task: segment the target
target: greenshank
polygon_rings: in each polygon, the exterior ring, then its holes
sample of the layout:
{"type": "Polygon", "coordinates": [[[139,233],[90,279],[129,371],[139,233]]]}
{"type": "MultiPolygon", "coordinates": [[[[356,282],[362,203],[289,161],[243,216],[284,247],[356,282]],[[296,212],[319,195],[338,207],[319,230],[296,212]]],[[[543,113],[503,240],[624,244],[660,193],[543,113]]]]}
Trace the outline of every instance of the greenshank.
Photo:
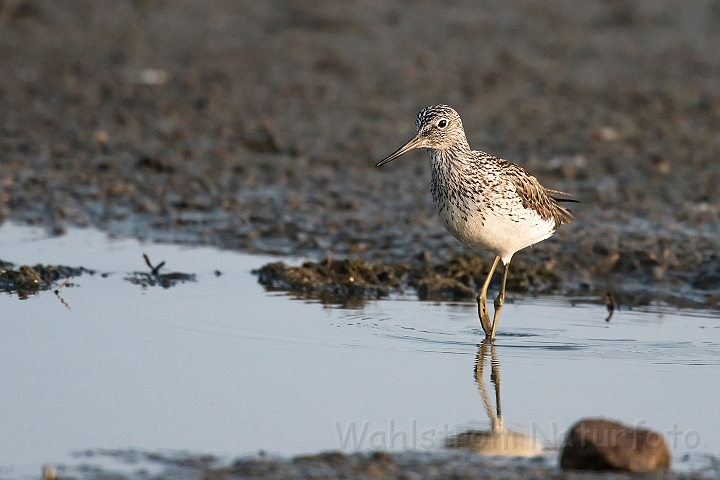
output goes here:
{"type": "Polygon", "coordinates": [[[410,140],[375,166],[379,167],[416,148],[427,148],[431,161],[431,192],[434,206],[444,226],[455,238],[472,247],[494,253],[495,260],[477,298],[480,323],[487,337],[494,340],[498,320],[504,301],[506,283],[510,261],[516,252],[550,237],[560,225],[574,221],[571,212],[557,203],[568,194],[543,187],[538,180],[518,165],[483,152],[470,149],[459,114],[447,105],[433,105],[421,110],[416,119],[417,134],[410,140]],[[504,266],[500,292],[494,302],[495,309],[492,324],[490,322],[487,304],[487,289],[500,260],[504,266]]]}

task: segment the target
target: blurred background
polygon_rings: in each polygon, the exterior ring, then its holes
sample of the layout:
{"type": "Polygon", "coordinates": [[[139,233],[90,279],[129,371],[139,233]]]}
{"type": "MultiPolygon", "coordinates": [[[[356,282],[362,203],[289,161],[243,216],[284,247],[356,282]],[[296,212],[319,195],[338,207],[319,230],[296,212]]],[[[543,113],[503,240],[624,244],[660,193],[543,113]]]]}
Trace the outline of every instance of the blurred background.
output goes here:
{"type": "Polygon", "coordinates": [[[406,260],[426,250],[439,260],[466,248],[444,231],[431,208],[428,157],[420,151],[379,170],[372,166],[414,134],[414,117],[423,106],[445,102],[460,112],[471,146],[521,164],[548,187],[573,193],[581,203],[575,209],[577,222],[517,257],[516,261],[557,271],[574,288],[586,289],[617,281],[698,290],[707,304],[717,305],[720,288],[720,160],[720,1],[400,1],[288,1],[94,0],[82,1],[4,0],[0,2],[0,207],[2,217],[47,226],[60,234],[68,225],[94,225],[115,233],[176,242],[205,243],[250,251],[308,256],[359,256],[373,260],[406,260]]]}

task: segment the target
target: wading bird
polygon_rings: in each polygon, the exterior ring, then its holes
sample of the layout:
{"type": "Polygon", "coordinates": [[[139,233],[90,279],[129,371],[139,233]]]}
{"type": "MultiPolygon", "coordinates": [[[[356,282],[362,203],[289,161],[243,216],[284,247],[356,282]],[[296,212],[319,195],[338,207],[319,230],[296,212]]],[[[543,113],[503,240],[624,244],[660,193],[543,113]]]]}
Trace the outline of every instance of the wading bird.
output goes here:
{"type": "Polygon", "coordinates": [[[504,300],[509,264],[515,252],[550,237],[560,225],[574,221],[571,212],[556,202],[573,201],[556,198],[568,194],[543,187],[536,178],[517,165],[484,152],[471,150],[467,140],[460,117],[454,109],[445,105],[434,105],[421,110],[416,119],[417,134],[410,140],[375,166],[379,167],[416,148],[427,148],[431,161],[431,192],[434,206],[444,226],[455,238],[472,247],[492,252],[496,257],[488,275],[477,297],[480,322],[486,337],[493,339],[504,300]],[[487,307],[487,290],[499,261],[503,263],[504,268],[500,291],[494,302],[495,313],[491,324],[487,307]]]}

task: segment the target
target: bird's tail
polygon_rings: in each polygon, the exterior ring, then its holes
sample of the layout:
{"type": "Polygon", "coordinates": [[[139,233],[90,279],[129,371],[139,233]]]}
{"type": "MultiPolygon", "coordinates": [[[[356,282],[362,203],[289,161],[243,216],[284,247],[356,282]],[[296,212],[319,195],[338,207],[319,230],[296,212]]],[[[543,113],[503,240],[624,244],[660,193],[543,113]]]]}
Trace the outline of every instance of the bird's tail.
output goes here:
{"type": "Polygon", "coordinates": [[[549,189],[546,188],[545,191],[552,200],[555,208],[553,214],[554,220],[555,218],[556,227],[563,224],[571,223],[574,219],[571,210],[559,204],[560,203],[579,203],[579,201],[571,198],[562,198],[571,196],[573,195],[561,191],[549,189]]]}
{"type": "Polygon", "coordinates": [[[572,197],[572,194],[556,190],[546,188],[545,191],[554,201],[558,202],[575,203],[579,203],[579,201],[571,198],[562,198],[565,197],[572,197]]]}

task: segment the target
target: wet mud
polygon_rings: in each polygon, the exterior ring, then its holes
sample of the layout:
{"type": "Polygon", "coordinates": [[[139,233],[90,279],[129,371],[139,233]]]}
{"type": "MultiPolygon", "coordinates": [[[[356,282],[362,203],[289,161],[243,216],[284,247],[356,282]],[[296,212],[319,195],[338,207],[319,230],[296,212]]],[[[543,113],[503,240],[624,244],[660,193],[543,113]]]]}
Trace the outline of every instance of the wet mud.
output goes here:
{"type": "MultiPolygon", "coordinates": [[[[428,104],[447,103],[459,110],[471,145],[520,164],[550,188],[571,192],[580,203],[573,206],[576,223],[561,228],[552,238],[516,254],[513,268],[551,272],[536,290],[597,295],[613,292],[619,304],[657,303],[717,307],[720,300],[720,176],[720,4],[716,1],[501,2],[425,2],[397,5],[379,1],[355,2],[304,1],[252,2],[77,1],[67,4],[43,0],[13,0],[0,3],[0,217],[42,226],[59,235],[69,226],[93,225],[114,233],[141,238],[321,259],[359,259],[388,268],[428,250],[445,267],[456,255],[471,252],[442,229],[429,200],[429,161],[420,151],[379,170],[372,166],[413,135],[415,113],[428,104]]],[[[536,288],[520,274],[511,291],[536,288]]],[[[484,264],[492,258],[480,252],[484,264]]]]}
{"type": "MultiPolygon", "coordinates": [[[[100,278],[105,278],[113,273],[107,272],[99,273],[95,270],[88,269],[84,267],[72,267],[61,265],[56,266],[37,264],[33,266],[26,265],[18,266],[10,262],[0,260],[0,292],[11,294],[17,294],[19,299],[26,299],[43,291],[54,290],[56,295],[61,288],[75,285],[71,282],[73,278],[83,275],[96,275],[100,278]]],[[[133,284],[145,287],[155,287],[170,288],[180,283],[193,282],[197,280],[196,274],[192,273],[172,272],[164,273],[160,271],[165,265],[165,261],[153,266],[146,254],[142,256],[150,270],[149,272],[131,272],[125,276],[125,280],[133,284]]],[[[220,275],[220,271],[216,271],[216,275],[220,275]]]]}
{"type": "MultiPolygon", "coordinates": [[[[446,262],[436,262],[428,252],[424,252],[407,262],[400,262],[388,264],[366,262],[361,259],[334,260],[328,257],[320,262],[307,262],[299,266],[289,266],[282,262],[270,263],[253,272],[268,290],[285,290],[301,298],[318,299],[325,303],[341,304],[345,306],[361,306],[365,300],[382,298],[394,293],[415,292],[420,300],[475,300],[479,288],[485,280],[493,263],[484,261],[476,255],[468,254],[456,255],[446,262]]],[[[527,265],[520,261],[510,272],[506,286],[513,291],[532,294],[553,293],[561,286],[561,277],[543,266],[527,265]]]]}
{"type": "MultiPolygon", "coordinates": [[[[61,466],[51,471],[61,478],[97,479],[106,478],[115,478],[119,480],[129,480],[148,477],[148,467],[156,471],[159,466],[161,478],[222,480],[239,478],[288,479],[322,478],[373,479],[433,478],[471,478],[544,479],[599,478],[599,474],[576,471],[562,471],[552,466],[548,459],[540,456],[525,460],[484,457],[470,452],[433,452],[411,451],[392,453],[379,451],[347,453],[334,450],[313,455],[302,455],[287,459],[278,458],[264,453],[227,462],[212,455],[173,454],[119,450],[102,450],[78,452],[76,457],[89,462],[99,457],[109,457],[126,466],[136,466],[136,473],[121,473],[108,468],[96,467],[89,463],[76,468],[61,466]]],[[[664,471],[659,478],[670,479],[710,478],[717,473],[717,468],[691,474],[664,471]]],[[[602,479],[625,479],[638,477],[624,472],[602,472],[602,479]]]]}
{"type": "Polygon", "coordinates": [[[11,294],[17,294],[20,299],[26,299],[31,295],[63,286],[72,285],[66,281],[85,274],[94,275],[95,271],[81,267],[55,266],[38,264],[33,266],[24,265],[16,267],[13,263],[0,260],[0,292],[11,294]]]}

